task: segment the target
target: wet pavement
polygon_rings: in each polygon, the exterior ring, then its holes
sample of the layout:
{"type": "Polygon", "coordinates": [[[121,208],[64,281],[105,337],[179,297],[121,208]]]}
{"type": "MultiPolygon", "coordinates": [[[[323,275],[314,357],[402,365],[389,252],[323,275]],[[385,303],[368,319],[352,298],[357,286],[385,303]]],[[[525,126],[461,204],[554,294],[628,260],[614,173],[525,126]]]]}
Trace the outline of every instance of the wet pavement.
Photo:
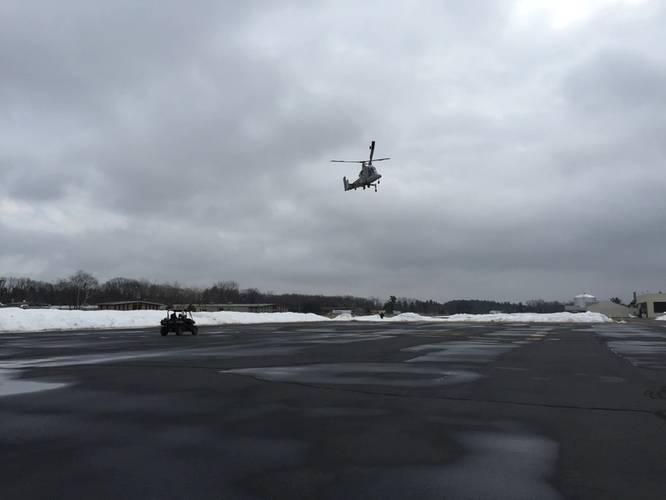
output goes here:
{"type": "Polygon", "coordinates": [[[292,498],[471,499],[664,498],[666,474],[666,325],[647,323],[576,325],[357,324],[353,323],[203,327],[199,336],[161,337],[157,329],[23,334],[0,335],[0,440],[3,462],[0,474],[1,498],[209,498],[213,499],[292,498]]]}

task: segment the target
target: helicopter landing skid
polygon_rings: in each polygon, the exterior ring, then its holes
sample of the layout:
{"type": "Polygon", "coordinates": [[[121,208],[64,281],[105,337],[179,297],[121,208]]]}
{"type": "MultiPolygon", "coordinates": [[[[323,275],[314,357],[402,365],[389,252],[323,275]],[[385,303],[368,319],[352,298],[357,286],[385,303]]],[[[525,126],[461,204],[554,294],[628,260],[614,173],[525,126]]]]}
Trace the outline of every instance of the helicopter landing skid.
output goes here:
{"type": "Polygon", "coordinates": [[[364,184],[359,186],[360,185],[351,185],[347,183],[345,178],[345,191],[350,190],[355,190],[359,188],[361,188],[364,190],[367,188],[373,187],[375,192],[379,191],[378,190],[378,185],[380,182],[379,180],[375,183],[364,184]]]}

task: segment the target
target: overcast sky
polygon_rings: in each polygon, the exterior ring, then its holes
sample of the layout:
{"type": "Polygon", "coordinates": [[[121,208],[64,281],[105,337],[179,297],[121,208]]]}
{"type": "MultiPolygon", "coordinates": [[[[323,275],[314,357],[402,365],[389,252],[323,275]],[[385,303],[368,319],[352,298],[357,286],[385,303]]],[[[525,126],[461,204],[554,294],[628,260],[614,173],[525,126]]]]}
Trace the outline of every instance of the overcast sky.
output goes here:
{"type": "Polygon", "coordinates": [[[386,298],[389,294],[421,298],[568,299],[585,290],[605,299],[616,295],[629,300],[632,290],[665,290],[666,206],[666,8],[663,2],[646,0],[496,1],[200,1],[196,2],[116,0],[112,2],[3,0],[0,11],[0,274],[53,280],[83,269],[103,280],[118,276],[205,286],[221,279],[276,292],[339,293],[386,298]],[[358,166],[330,163],[331,158],[364,159],[372,139],[377,141],[376,154],[393,160],[376,164],[383,177],[378,191],[343,191],[342,177],[356,178],[358,166]]]}

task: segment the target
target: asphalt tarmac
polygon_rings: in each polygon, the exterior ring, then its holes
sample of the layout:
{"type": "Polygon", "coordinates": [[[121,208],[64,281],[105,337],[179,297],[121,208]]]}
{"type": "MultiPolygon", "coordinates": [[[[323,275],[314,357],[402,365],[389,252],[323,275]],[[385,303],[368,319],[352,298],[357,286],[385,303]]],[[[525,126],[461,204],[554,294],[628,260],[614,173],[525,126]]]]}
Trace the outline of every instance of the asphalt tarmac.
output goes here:
{"type": "Polygon", "coordinates": [[[590,325],[362,324],[356,323],[202,327],[198,336],[161,337],[157,329],[0,335],[0,498],[5,499],[125,498],[134,499],[301,499],[662,499],[666,497],[666,324],[644,323],[590,325]]]}

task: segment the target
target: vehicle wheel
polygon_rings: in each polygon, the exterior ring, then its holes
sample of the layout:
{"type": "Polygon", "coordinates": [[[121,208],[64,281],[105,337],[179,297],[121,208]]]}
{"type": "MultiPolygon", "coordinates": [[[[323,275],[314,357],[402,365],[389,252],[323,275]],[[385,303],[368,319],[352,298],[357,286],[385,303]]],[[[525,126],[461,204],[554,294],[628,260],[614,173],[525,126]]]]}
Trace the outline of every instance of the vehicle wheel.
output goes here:
{"type": "Polygon", "coordinates": [[[168,332],[168,329],[164,327],[162,327],[160,331],[162,337],[163,336],[167,336],[168,332]]]}
{"type": "Polygon", "coordinates": [[[198,328],[196,327],[192,327],[192,335],[197,335],[198,333],[198,328]]]}
{"type": "Polygon", "coordinates": [[[175,332],[177,336],[181,336],[181,331],[180,327],[177,327],[175,331],[175,332]]]}

